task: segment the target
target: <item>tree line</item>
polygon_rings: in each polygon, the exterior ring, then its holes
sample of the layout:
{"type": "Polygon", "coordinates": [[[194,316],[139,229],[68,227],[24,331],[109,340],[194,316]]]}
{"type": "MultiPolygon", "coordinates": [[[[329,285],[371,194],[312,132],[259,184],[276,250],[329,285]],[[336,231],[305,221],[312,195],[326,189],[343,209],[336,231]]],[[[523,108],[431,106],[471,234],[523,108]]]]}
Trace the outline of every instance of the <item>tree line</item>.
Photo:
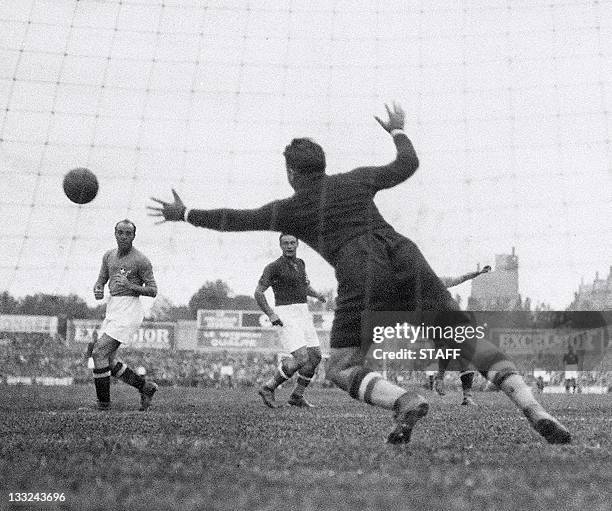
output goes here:
{"type": "MultiPolygon", "coordinates": [[[[176,305],[164,296],[159,295],[151,308],[148,319],[163,321],[189,320],[197,318],[197,309],[256,310],[260,310],[252,295],[234,295],[228,284],[221,279],[213,281],[207,281],[192,295],[187,304],[176,305]]],[[[7,290],[0,294],[0,314],[14,314],[56,316],[60,318],[60,322],[72,319],[103,319],[105,310],[105,304],[89,306],[83,298],[75,294],[61,295],[38,293],[18,298],[11,295],[7,290]]],[[[326,293],[328,299],[326,304],[314,303],[310,304],[313,310],[330,309],[333,305],[333,290],[326,293]]]]}

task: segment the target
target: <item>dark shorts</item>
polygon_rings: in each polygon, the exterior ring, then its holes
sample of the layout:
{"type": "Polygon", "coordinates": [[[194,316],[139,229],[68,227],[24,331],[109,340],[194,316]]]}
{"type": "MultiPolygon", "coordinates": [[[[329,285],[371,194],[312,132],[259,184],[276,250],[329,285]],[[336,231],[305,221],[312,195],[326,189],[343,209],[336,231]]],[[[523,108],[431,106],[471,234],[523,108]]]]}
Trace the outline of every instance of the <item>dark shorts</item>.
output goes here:
{"type": "Polygon", "coordinates": [[[431,268],[418,248],[412,241],[391,230],[385,230],[363,235],[352,240],[339,251],[336,261],[336,276],[338,283],[337,306],[332,327],[330,343],[332,348],[361,347],[361,319],[363,311],[458,311],[459,308],[444,285],[431,268]]]}

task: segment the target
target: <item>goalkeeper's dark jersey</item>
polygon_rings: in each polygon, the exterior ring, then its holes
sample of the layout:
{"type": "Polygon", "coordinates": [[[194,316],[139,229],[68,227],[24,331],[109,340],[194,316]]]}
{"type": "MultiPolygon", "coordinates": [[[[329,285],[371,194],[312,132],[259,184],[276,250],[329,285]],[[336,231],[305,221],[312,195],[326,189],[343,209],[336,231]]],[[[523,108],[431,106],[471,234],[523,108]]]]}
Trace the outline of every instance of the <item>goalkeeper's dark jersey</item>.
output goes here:
{"type": "Polygon", "coordinates": [[[373,200],[378,191],[395,186],[410,177],[418,168],[418,158],[410,141],[404,134],[398,134],[393,137],[397,150],[397,158],[388,165],[357,168],[347,173],[332,175],[321,174],[313,175],[299,175],[295,184],[295,194],[288,198],[272,202],[258,209],[246,210],[227,209],[205,210],[190,210],[188,220],[192,225],[223,231],[240,231],[263,230],[282,232],[293,235],[313,248],[334,266],[339,263],[338,256],[341,250],[350,240],[375,231],[393,231],[392,227],[384,220],[373,200]]]}

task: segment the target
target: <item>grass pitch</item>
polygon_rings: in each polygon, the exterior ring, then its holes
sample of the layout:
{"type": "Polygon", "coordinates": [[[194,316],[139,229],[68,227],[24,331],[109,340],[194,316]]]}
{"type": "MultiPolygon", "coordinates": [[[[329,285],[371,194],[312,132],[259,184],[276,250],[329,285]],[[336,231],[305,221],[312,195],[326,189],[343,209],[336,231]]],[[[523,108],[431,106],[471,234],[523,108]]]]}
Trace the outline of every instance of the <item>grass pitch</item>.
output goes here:
{"type": "MultiPolygon", "coordinates": [[[[480,408],[459,406],[460,395],[454,392],[442,398],[427,392],[431,405],[430,414],[418,424],[409,445],[396,447],[383,443],[392,426],[390,413],[354,401],[338,390],[309,389],[308,398],[319,406],[314,411],[291,408],[267,409],[253,389],[218,390],[174,388],[160,388],[150,412],[138,412],[138,393],[124,385],[113,385],[113,409],[110,413],[78,409],[93,402],[94,387],[47,388],[41,387],[0,387],[0,509],[251,510],[397,510],[401,509],[472,510],[612,510],[612,395],[543,395],[539,399],[569,427],[575,439],[570,446],[550,446],[533,431],[505,397],[498,393],[476,393],[480,408]],[[50,505],[33,502],[23,505],[9,502],[9,492],[63,492],[67,500],[50,505]]],[[[288,388],[276,393],[286,400],[288,388]]]]}

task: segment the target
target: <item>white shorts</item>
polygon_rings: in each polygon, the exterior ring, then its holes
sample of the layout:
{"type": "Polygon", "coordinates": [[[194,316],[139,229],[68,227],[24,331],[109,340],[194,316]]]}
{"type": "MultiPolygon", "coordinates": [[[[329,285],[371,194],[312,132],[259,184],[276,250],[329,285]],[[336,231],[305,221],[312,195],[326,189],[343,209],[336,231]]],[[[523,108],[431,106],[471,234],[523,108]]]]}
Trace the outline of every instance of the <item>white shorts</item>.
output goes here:
{"type": "Polygon", "coordinates": [[[283,323],[283,327],[279,328],[281,344],[284,351],[291,353],[296,350],[303,347],[320,347],[320,343],[314,326],[312,316],[308,310],[308,303],[298,303],[300,304],[281,305],[275,307],[275,311],[283,323]]]}
{"type": "Polygon", "coordinates": [[[565,373],[565,378],[566,380],[573,379],[577,379],[578,377],[578,371],[574,370],[566,370],[565,373]]]}
{"type": "Polygon", "coordinates": [[[121,343],[129,344],[133,342],[144,317],[144,312],[139,297],[131,296],[111,296],[106,308],[106,314],[100,330],[100,336],[105,334],[121,343]]]}

